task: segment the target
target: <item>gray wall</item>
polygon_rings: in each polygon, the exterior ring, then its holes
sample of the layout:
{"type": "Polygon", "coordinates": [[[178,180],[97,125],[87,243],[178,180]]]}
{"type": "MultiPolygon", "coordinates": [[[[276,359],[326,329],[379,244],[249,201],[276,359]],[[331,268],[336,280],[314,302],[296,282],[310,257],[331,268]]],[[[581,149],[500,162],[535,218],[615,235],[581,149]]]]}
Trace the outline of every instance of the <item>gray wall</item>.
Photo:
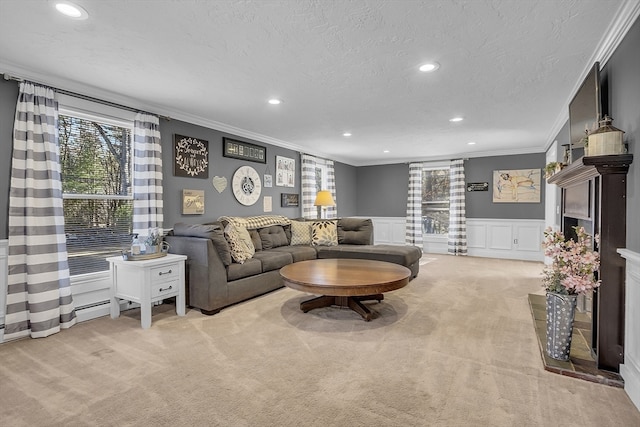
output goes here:
{"type": "Polygon", "coordinates": [[[625,132],[624,139],[628,144],[630,153],[635,156],[629,170],[627,184],[627,209],[626,213],[627,229],[627,248],[636,252],[640,252],[640,54],[640,20],[637,20],[607,63],[601,66],[601,81],[603,88],[603,112],[609,114],[614,120],[613,125],[625,132]]]}
{"type": "MultiPolygon", "coordinates": [[[[166,228],[172,227],[176,222],[197,223],[214,220],[223,215],[234,216],[265,215],[263,208],[263,196],[272,196],[272,211],[268,214],[279,214],[291,217],[301,217],[301,207],[281,207],[281,193],[300,193],[300,157],[298,152],[251,140],[204,127],[177,120],[161,120],[160,129],[162,137],[164,174],[163,180],[164,224],[166,228]],[[206,140],[209,144],[209,179],[178,177],[173,175],[173,142],[174,134],[206,140]],[[263,185],[260,200],[251,206],[241,205],[234,197],[231,188],[232,175],[237,168],[246,165],[252,166],[262,178],[268,168],[273,178],[273,187],[266,189],[263,185]],[[267,164],[234,159],[222,156],[222,137],[228,137],[266,147],[267,164]],[[296,174],[295,187],[279,187],[275,185],[275,156],[284,156],[296,160],[296,174]],[[181,197],[183,189],[201,190],[205,191],[205,215],[183,215],[181,211],[181,197]],[[213,176],[226,177],[228,185],[221,194],[212,187],[213,176]]],[[[338,212],[340,216],[355,215],[355,183],[355,167],[335,162],[338,212]]]]}
{"type": "Polygon", "coordinates": [[[474,182],[488,182],[490,187],[489,191],[466,192],[466,217],[471,218],[523,219],[544,219],[544,189],[544,178],[541,176],[541,194],[539,203],[493,203],[492,183],[494,170],[523,169],[542,169],[545,164],[545,153],[540,153],[530,154],[475,158],[465,161],[465,179],[467,183],[474,182]]]}
{"type": "Polygon", "coordinates": [[[357,167],[357,216],[403,217],[406,216],[409,166],[406,164],[392,164],[388,165],[357,167]]]}
{"type": "Polygon", "coordinates": [[[214,220],[223,215],[238,216],[263,215],[263,196],[272,196],[272,214],[280,214],[292,217],[300,217],[300,207],[281,207],[281,193],[300,193],[299,154],[294,151],[239,137],[211,129],[176,120],[161,120],[160,129],[162,137],[163,158],[164,224],[165,228],[171,228],[176,222],[197,223],[214,220]],[[173,174],[173,142],[174,134],[206,140],[209,144],[209,175],[208,179],[178,177],[173,174]],[[268,166],[270,173],[273,177],[273,187],[262,189],[260,200],[251,206],[241,205],[234,197],[231,188],[232,176],[236,169],[245,165],[253,167],[262,178],[268,166]],[[222,157],[222,137],[228,137],[266,147],[267,164],[222,157]],[[296,176],[295,187],[275,187],[275,159],[276,155],[295,159],[298,172],[296,176]],[[182,215],[182,189],[201,190],[205,191],[205,213],[201,215],[182,215]],[[221,194],[212,186],[213,176],[226,177],[228,186],[221,194]]]}
{"type": "Polygon", "coordinates": [[[18,84],[14,81],[6,81],[0,78],[0,239],[6,239],[8,236],[8,206],[10,182],[10,170],[13,140],[13,125],[18,94],[18,84]]]}

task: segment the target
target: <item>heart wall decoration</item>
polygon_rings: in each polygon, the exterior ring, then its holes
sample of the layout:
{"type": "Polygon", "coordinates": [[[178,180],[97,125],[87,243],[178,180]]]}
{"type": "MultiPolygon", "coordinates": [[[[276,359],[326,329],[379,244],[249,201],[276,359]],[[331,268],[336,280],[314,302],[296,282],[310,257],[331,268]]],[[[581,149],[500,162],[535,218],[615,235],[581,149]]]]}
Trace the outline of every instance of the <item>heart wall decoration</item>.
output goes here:
{"type": "Polygon", "coordinates": [[[222,193],[227,187],[227,178],[225,177],[214,176],[212,180],[212,184],[215,189],[220,193],[222,193]]]}

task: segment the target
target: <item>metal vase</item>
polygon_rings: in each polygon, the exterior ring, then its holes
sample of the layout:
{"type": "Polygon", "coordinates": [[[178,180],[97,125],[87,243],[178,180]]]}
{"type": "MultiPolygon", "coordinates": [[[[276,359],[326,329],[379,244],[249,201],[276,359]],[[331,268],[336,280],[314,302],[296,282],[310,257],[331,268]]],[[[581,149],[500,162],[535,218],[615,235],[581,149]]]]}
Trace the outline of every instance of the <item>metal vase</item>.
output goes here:
{"type": "Polygon", "coordinates": [[[575,310],[577,305],[577,295],[565,295],[549,292],[546,295],[546,312],[547,316],[546,320],[547,330],[547,346],[546,350],[549,357],[558,360],[565,361],[569,360],[575,314],[575,310]]]}

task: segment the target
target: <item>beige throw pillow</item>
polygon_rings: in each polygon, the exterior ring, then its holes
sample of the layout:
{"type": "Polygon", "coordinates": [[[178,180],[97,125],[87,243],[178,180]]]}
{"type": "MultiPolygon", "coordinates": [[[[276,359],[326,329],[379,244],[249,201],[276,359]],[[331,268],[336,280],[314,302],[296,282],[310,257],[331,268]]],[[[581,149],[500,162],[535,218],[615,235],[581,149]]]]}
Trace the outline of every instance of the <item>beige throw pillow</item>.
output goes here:
{"type": "Polygon", "coordinates": [[[337,221],[322,221],[318,222],[312,222],[312,244],[318,246],[334,246],[338,245],[337,228],[337,221]]]}
{"type": "Polygon", "coordinates": [[[255,248],[250,235],[246,228],[228,223],[224,230],[225,236],[229,244],[231,251],[231,256],[235,262],[242,264],[248,259],[252,258],[255,252],[255,248]]]}
{"type": "Polygon", "coordinates": [[[312,223],[304,221],[291,221],[291,245],[310,245],[312,240],[312,232],[311,227],[312,223]]]}

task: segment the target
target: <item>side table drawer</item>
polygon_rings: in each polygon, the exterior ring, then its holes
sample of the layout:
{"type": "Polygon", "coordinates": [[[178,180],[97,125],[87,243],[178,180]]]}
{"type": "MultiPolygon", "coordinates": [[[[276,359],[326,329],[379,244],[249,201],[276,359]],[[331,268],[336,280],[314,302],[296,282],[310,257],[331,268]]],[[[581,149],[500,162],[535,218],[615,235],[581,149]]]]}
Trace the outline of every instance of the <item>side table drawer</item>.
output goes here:
{"type": "Polygon", "coordinates": [[[151,299],[164,296],[173,296],[178,294],[179,290],[179,281],[174,281],[166,282],[154,284],[151,287],[151,299]]]}
{"type": "Polygon", "coordinates": [[[167,281],[178,279],[179,271],[179,264],[170,264],[164,266],[151,268],[150,273],[152,282],[167,281]]]}

